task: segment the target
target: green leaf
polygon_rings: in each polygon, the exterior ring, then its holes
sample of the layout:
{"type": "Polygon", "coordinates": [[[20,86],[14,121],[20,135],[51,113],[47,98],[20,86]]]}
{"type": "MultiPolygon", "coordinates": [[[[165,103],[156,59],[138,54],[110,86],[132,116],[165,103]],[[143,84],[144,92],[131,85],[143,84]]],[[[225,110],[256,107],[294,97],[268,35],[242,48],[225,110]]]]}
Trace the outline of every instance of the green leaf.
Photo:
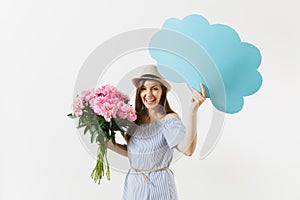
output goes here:
{"type": "Polygon", "coordinates": [[[95,125],[91,125],[90,130],[91,134],[97,133],[97,127],[96,129],[95,125]]]}
{"type": "Polygon", "coordinates": [[[100,127],[101,126],[106,122],[103,120],[99,120],[100,127]]]}
{"type": "Polygon", "coordinates": [[[90,127],[89,126],[86,126],[85,130],[84,128],[84,136],[86,134],[90,127]]]}
{"type": "Polygon", "coordinates": [[[79,128],[85,126],[86,126],[86,122],[84,120],[84,116],[81,116],[79,119],[79,124],[77,128],[79,128]]]}
{"type": "Polygon", "coordinates": [[[96,127],[98,127],[98,134],[103,135],[104,133],[104,132],[101,126],[100,125],[96,127]]]}
{"type": "Polygon", "coordinates": [[[111,136],[112,143],[115,144],[116,144],[115,135],[117,133],[113,132],[111,136]]]}
{"type": "Polygon", "coordinates": [[[91,143],[93,143],[93,139],[95,134],[96,136],[95,132],[92,132],[91,134],[91,138],[90,139],[91,143]]]}
{"type": "Polygon", "coordinates": [[[86,126],[86,124],[82,124],[82,125],[77,126],[77,128],[81,128],[86,126]]]}
{"type": "Polygon", "coordinates": [[[78,118],[71,113],[68,113],[70,114],[66,115],[72,119],[76,118],[78,118]]]}
{"type": "Polygon", "coordinates": [[[110,140],[111,130],[109,128],[108,132],[104,132],[107,139],[110,140]]]}
{"type": "Polygon", "coordinates": [[[91,142],[92,144],[95,140],[96,141],[97,136],[98,136],[97,132],[94,132],[91,136],[91,142]]]}
{"type": "Polygon", "coordinates": [[[103,137],[105,136],[101,135],[97,135],[96,140],[97,138],[97,140],[100,144],[104,144],[104,138],[103,137]]]}
{"type": "Polygon", "coordinates": [[[95,113],[92,118],[94,122],[95,121],[97,120],[97,115],[95,113]]]}

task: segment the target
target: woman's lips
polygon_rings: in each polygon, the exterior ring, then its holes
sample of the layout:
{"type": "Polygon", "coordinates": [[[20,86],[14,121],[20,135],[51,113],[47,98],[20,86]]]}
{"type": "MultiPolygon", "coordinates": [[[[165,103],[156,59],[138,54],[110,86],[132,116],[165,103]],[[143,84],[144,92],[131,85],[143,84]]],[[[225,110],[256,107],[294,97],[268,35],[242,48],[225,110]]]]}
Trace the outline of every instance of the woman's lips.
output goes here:
{"type": "Polygon", "coordinates": [[[145,103],[149,104],[150,105],[154,104],[155,103],[155,99],[150,99],[152,100],[148,99],[145,99],[145,103]]]}

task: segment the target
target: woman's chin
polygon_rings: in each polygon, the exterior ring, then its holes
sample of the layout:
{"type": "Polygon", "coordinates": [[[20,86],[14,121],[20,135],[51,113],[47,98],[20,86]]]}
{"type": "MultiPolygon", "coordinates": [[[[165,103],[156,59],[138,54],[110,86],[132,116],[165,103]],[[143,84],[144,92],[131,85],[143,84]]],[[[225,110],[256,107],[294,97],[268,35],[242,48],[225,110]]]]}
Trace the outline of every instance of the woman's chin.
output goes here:
{"type": "Polygon", "coordinates": [[[153,109],[157,107],[159,105],[157,104],[145,104],[145,107],[148,109],[153,109]]]}

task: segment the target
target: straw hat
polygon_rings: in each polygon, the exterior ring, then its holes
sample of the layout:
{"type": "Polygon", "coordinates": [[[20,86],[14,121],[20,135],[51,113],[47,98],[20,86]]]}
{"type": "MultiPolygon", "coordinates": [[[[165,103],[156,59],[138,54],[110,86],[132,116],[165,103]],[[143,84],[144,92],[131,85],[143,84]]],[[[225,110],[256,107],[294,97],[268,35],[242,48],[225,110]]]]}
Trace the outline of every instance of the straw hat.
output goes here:
{"type": "Polygon", "coordinates": [[[135,87],[139,87],[139,85],[138,85],[140,80],[155,80],[159,82],[167,88],[167,91],[169,91],[171,90],[171,86],[162,76],[158,71],[157,68],[157,66],[153,65],[144,65],[146,66],[141,66],[145,68],[144,69],[142,73],[139,78],[134,78],[131,80],[133,84],[135,87]]]}

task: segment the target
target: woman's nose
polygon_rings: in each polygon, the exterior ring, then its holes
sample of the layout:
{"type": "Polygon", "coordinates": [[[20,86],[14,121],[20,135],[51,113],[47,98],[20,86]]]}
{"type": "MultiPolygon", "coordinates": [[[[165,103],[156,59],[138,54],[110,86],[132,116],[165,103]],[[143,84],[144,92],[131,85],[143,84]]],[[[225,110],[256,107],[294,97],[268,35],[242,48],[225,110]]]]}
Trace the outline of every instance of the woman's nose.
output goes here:
{"type": "Polygon", "coordinates": [[[150,90],[146,90],[146,94],[147,96],[151,96],[152,95],[152,91],[150,90]]]}

